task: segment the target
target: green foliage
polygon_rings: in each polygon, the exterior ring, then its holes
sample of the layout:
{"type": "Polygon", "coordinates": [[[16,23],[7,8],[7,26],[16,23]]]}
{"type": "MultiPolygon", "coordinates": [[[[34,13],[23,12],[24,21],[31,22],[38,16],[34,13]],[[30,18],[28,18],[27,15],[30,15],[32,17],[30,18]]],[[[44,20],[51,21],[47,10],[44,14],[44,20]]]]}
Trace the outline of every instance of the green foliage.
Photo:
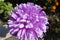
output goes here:
{"type": "Polygon", "coordinates": [[[6,2],[0,1],[0,14],[5,13],[9,15],[11,10],[13,9],[12,4],[8,2],[6,2]]]}
{"type": "Polygon", "coordinates": [[[0,1],[4,1],[5,0],[0,0],[0,1]]]}

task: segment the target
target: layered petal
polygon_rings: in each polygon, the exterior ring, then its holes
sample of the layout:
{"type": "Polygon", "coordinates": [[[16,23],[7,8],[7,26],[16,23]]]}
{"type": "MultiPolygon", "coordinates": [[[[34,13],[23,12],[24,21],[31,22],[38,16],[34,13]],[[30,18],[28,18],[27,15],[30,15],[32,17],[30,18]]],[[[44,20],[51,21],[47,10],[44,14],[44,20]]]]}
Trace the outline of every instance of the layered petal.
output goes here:
{"type": "Polygon", "coordinates": [[[13,9],[15,10],[12,10],[11,15],[8,21],[8,25],[10,30],[10,33],[14,36],[18,37],[19,40],[38,40],[38,38],[41,38],[45,35],[42,33],[46,33],[48,26],[45,25],[49,24],[48,21],[47,16],[46,18],[46,14],[39,5],[29,2],[27,3],[22,3],[18,5],[13,9]]]}

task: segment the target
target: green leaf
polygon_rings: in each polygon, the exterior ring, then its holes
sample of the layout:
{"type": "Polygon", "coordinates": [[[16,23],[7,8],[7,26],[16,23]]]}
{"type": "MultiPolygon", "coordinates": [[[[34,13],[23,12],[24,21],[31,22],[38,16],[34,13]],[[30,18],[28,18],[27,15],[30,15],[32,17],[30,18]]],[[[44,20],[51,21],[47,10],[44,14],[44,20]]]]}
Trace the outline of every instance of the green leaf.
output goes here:
{"type": "Polygon", "coordinates": [[[0,14],[2,14],[4,10],[2,8],[0,11],[0,14]]]}
{"type": "Polygon", "coordinates": [[[4,13],[3,12],[7,14],[9,14],[6,16],[9,16],[10,13],[13,8],[11,3],[7,2],[0,1],[0,14],[4,13]]]}
{"type": "Polygon", "coordinates": [[[5,0],[0,0],[0,1],[4,1],[5,0]]]}

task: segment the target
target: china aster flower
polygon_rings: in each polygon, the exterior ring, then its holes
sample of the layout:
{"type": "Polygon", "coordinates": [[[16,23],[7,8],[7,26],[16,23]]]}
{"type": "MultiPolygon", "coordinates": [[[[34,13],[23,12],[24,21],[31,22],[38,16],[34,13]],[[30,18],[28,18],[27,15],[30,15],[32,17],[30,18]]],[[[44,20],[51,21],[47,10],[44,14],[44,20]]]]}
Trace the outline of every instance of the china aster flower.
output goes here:
{"type": "Polygon", "coordinates": [[[17,5],[11,13],[10,17],[8,21],[8,25],[10,30],[10,33],[14,36],[18,37],[19,40],[38,40],[38,38],[41,38],[45,35],[42,33],[46,33],[48,27],[46,25],[48,24],[48,20],[46,16],[46,14],[39,5],[29,2],[27,3],[22,3],[19,5],[17,5]]]}

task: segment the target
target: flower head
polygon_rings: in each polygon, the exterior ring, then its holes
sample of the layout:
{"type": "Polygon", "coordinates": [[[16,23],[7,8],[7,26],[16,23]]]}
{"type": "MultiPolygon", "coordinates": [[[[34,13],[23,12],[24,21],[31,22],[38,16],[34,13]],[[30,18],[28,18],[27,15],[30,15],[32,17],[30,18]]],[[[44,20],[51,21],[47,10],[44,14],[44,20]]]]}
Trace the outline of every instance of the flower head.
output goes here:
{"type": "Polygon", "coordinates": [[[38,40],[38,38],[42,38],[43,37],[43,33],[45,33],[47,28],[46,24],[47,25],[48,24],[48,20],[46,16],[46,14],[42,9],[41,7],[36,4],[32,3],[28,2],[30,3],[22,3],[19,5],[17,5],[11,13],[10,19],[8,20],[8,24],[10,29],[10,33],[15,36],[19,38],[17,39],[24,40],[38,40]]]}

